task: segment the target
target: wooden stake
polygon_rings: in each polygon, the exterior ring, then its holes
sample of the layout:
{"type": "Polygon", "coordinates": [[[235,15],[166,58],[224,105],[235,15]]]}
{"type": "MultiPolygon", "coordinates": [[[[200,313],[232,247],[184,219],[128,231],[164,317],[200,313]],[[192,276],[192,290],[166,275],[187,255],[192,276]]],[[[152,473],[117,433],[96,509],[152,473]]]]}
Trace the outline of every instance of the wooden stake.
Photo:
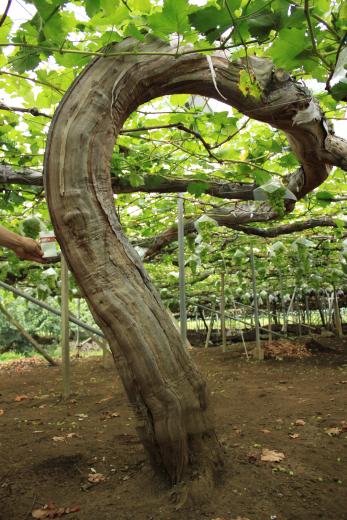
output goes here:
{"type": "Polygon", "coordinates": [[[69,333],[69,291],[68,268],[65,258],[62,253],[61,258],[61,337],[62,359],[63,394],[63,399],[68,399],[70,395],[70,356],[69,333]]]}
{"type": "Polygon", "coordinates": [[[48,354],[46,352],[38,343],[20,324],[4,307],[1,303],[0,306],[0,310],[11,324],[21,333],[23,337],[25,337],[42,356],[53,366],[57,366],[57,364],[52,357],[48,354]]]}

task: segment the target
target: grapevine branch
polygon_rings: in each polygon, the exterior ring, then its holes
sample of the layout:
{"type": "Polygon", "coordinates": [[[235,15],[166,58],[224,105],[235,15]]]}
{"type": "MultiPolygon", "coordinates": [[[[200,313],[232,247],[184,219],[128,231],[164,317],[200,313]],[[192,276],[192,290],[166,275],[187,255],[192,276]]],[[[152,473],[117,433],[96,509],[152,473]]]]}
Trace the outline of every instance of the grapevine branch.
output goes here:
{"type": "Polygon", "coordinates": [[[2,16],[1,15],[0,24],[0,28],[4,23],[5,21],[9,10],[11,5],[12,0],[8,0],[5,10],[2,16]]]}

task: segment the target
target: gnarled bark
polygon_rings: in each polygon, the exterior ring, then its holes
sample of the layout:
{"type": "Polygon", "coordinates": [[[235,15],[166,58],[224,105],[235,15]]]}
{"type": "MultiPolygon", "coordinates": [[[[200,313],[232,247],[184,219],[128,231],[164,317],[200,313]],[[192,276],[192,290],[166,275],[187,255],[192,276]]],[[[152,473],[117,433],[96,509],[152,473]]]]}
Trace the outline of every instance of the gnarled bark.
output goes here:
{"type": "MultiPolygon", "coordinates": [[[[164,466],[174,483],[196,474],[203,482],[220,463],[220,450],[213,429],[205,384],[186,351],[178,333],[148,277],[139,258],[125,238],[115,214],[109,172],[111,155],[115,140],[125,120],[138,105],[163,94],[184,93],[198,94],[222,100],[220,91],[230,104],[249,116],[268,123],[287,132],[304,171],[294,188],[299,196],[311,190],[329,174],[328,162],[336,159],[338,152],[325,149],[327,132],[320,120],[293,127],[293,116],[309,104],[311,97],[307,91],[293,81],[278,81],[273,76],[261,100],[246,96],[239,91],[239,73],[243,65],[228,62],[224,57],[216,56],[213,60],[218,86],[217,91],[206,57],[198,54],[185,55],[177,59],[173,56],[132,55],[101,57],[92,62],[75,81],[63,99],[55,115],[50,129],[45,158],[46,189],[50,211],[56,234],[69,264],[97,322],[107,338],[127,392],[139,419],[138,429],[142,440],[154,460],[164,466]],[[322,152],[328,156],[323,160],[322,152]]],[[[113,47],[120,51],[167,51],[167,45],[157,41],[145,44],[129,39],[113,47]]]]}
{"type": "MultiPolygon", "coordinates": [[[[246,224],[257,222],[267,222],[273,220],[276,216],[275,212],[267,211],[262,212],[250,210],[246,212],[245,208],[223,215],[213,213],[207,214],[216,221],[217,225],[223,226],[236,231],[240,231],[246,234],[260,236],[266,238],[273,238],[281,235],[294,233],[320,227],[338,227],[333,218],[329,217],[313,218],[305,221],[301,221],[280,225],[276,227],[260,228],[251,226],[246,224]]],[[[139,240],[133,244],[139,246],[145,250],[144,260],[151,260],[161,253],[168,245],[177,240],[177,226],[172,226],[157,236],[139,240]]],[[[185,236],[197,232],[194,219],[189,219],[184,224],[184,230],[185,236]]]]}
{"type": "MultiPolygon", "coordinates": [[[[114,193],[119,194],[140,192],[147,193],[182,193],[187,191],[190,185],[200,181],[194,179],[186,179],[170,178],[160,175],[145,175],[141,185],[134,187],[126,177],[111,177],[112,189],[114,193]]],[[[256,184],[252,183],[221,181],[204,181],[206,188],[204,192],[212,196],[219,198],[242,200],[253,200],[253,191],[256,187],[256,184]]],[[[41,173],[28,168],[16,169],[11,166],[0,164],[0,184],[7,184],[30,185],[43,186],[43,177],[41,173]]]]}
{"type": "MultiPolygon", "coordinates": [[[[249,205],[243,204],[238,204],[229,208],[215,208],[214,210],[205,214],[216,221],[216,225],[232,228],[232,229],[238,225],[254,222],[267,222],[273,220],[278,217],[277,213],[270,208],[267,204],[263,204],[259,208],[255,209],[253,204],[249,205]]],[[[139,240],[136,245],[140,246],[146,250],[144,258],[148,260],[152,259],[157,255],[161,253],[163,249],[171,243],[177,240],[178,234],[177,225],[173,225],[159,235],[139,240]]],[[[196,219],[192,218],[184,222],[184,235],[186,236],[196,232],[196,219]]]]}

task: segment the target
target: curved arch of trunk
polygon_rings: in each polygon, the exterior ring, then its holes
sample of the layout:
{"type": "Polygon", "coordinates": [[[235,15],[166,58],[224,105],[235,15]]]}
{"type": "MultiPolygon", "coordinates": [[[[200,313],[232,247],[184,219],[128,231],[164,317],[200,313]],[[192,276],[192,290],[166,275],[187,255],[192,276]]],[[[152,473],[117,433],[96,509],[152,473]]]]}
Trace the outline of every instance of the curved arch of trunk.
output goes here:
{"type": "MultiPolygon", "coordinates": [[[[205,55],[191,54],[176,59],[172,56],[144,56],[134,55],[101,57],[95,60],[80,74],[64,97],[51,124],[45,156],[45,180],[49,208],[56,235],[69,264],[97,322],[107,338],[127,393],[138,417],[138,431],[143,443],[154,461],[165,467],[174,483],[193,475],[208,476],[221,464],[220,448],[214,432],[205,382],[191,360],[174,325],[146,273],[138,256],[124,236],[115,213],[109,172],[111,157],[116,138],[125,120],[139,105],[161,95],[177,93],[192,93],[223,100],[220,91],[229,103],[247,115],[282,129],[290,136],[291,144],[301,163],[305,175],[296,176],[296,192],[302,194],[309,191],[327,176],[330,167],[322,160],[323,152],[331,162],[340,152],[337,146],[325,147],[327,131],[320,120],[293,127],[293,115],[309,106],[311,96],[303,87],[290,80],[283,82],[273,76],[261,99],[244,96],[239,89],[239,74],[243,63],[234,64],[219,56],[213,57],[218,91],[205,55]]],[[[112,47],[118,51],[167,51],[167,44],[158,41],[142,44],[130,38],[112,47]]]]}

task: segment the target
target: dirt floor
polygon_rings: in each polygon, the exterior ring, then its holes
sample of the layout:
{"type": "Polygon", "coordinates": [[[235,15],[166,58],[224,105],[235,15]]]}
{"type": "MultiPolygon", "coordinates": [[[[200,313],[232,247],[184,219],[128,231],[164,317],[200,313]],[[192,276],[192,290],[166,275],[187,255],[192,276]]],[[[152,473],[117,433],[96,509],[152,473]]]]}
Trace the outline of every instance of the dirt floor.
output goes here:
{"type": "Polygon", "coordinates": [[[252,520],[347,520],[347,341],[334,340],[337,352],[321,352],[302,360],[290,361],[273,360],[260,363],[245,360],[230,353],[223,354],[220,348],[194,349],[192,355],[207,379],[211,390],[218,435],[225,449],[225,474],[211,501],[197,506],[186,506],[177,511],[172,503],[169,484],[153,473],[143,449],[136,437],[132,412],[128,405],[118,377],[112,368],[104,370],[100,358],[74,360],[72,367],[72,398],[66,405],[61,399],[61,369],[48,367],[44,363],[16,362],[0,365],[0,520],[26,520],[32,517],[32,510],[38,510],[51,502],[62,508],[81,508],[62,517],[68,520],[213,520],[247,519],[252,520]],[[278,462],[262,461],[267,449],[278,462]]]}

